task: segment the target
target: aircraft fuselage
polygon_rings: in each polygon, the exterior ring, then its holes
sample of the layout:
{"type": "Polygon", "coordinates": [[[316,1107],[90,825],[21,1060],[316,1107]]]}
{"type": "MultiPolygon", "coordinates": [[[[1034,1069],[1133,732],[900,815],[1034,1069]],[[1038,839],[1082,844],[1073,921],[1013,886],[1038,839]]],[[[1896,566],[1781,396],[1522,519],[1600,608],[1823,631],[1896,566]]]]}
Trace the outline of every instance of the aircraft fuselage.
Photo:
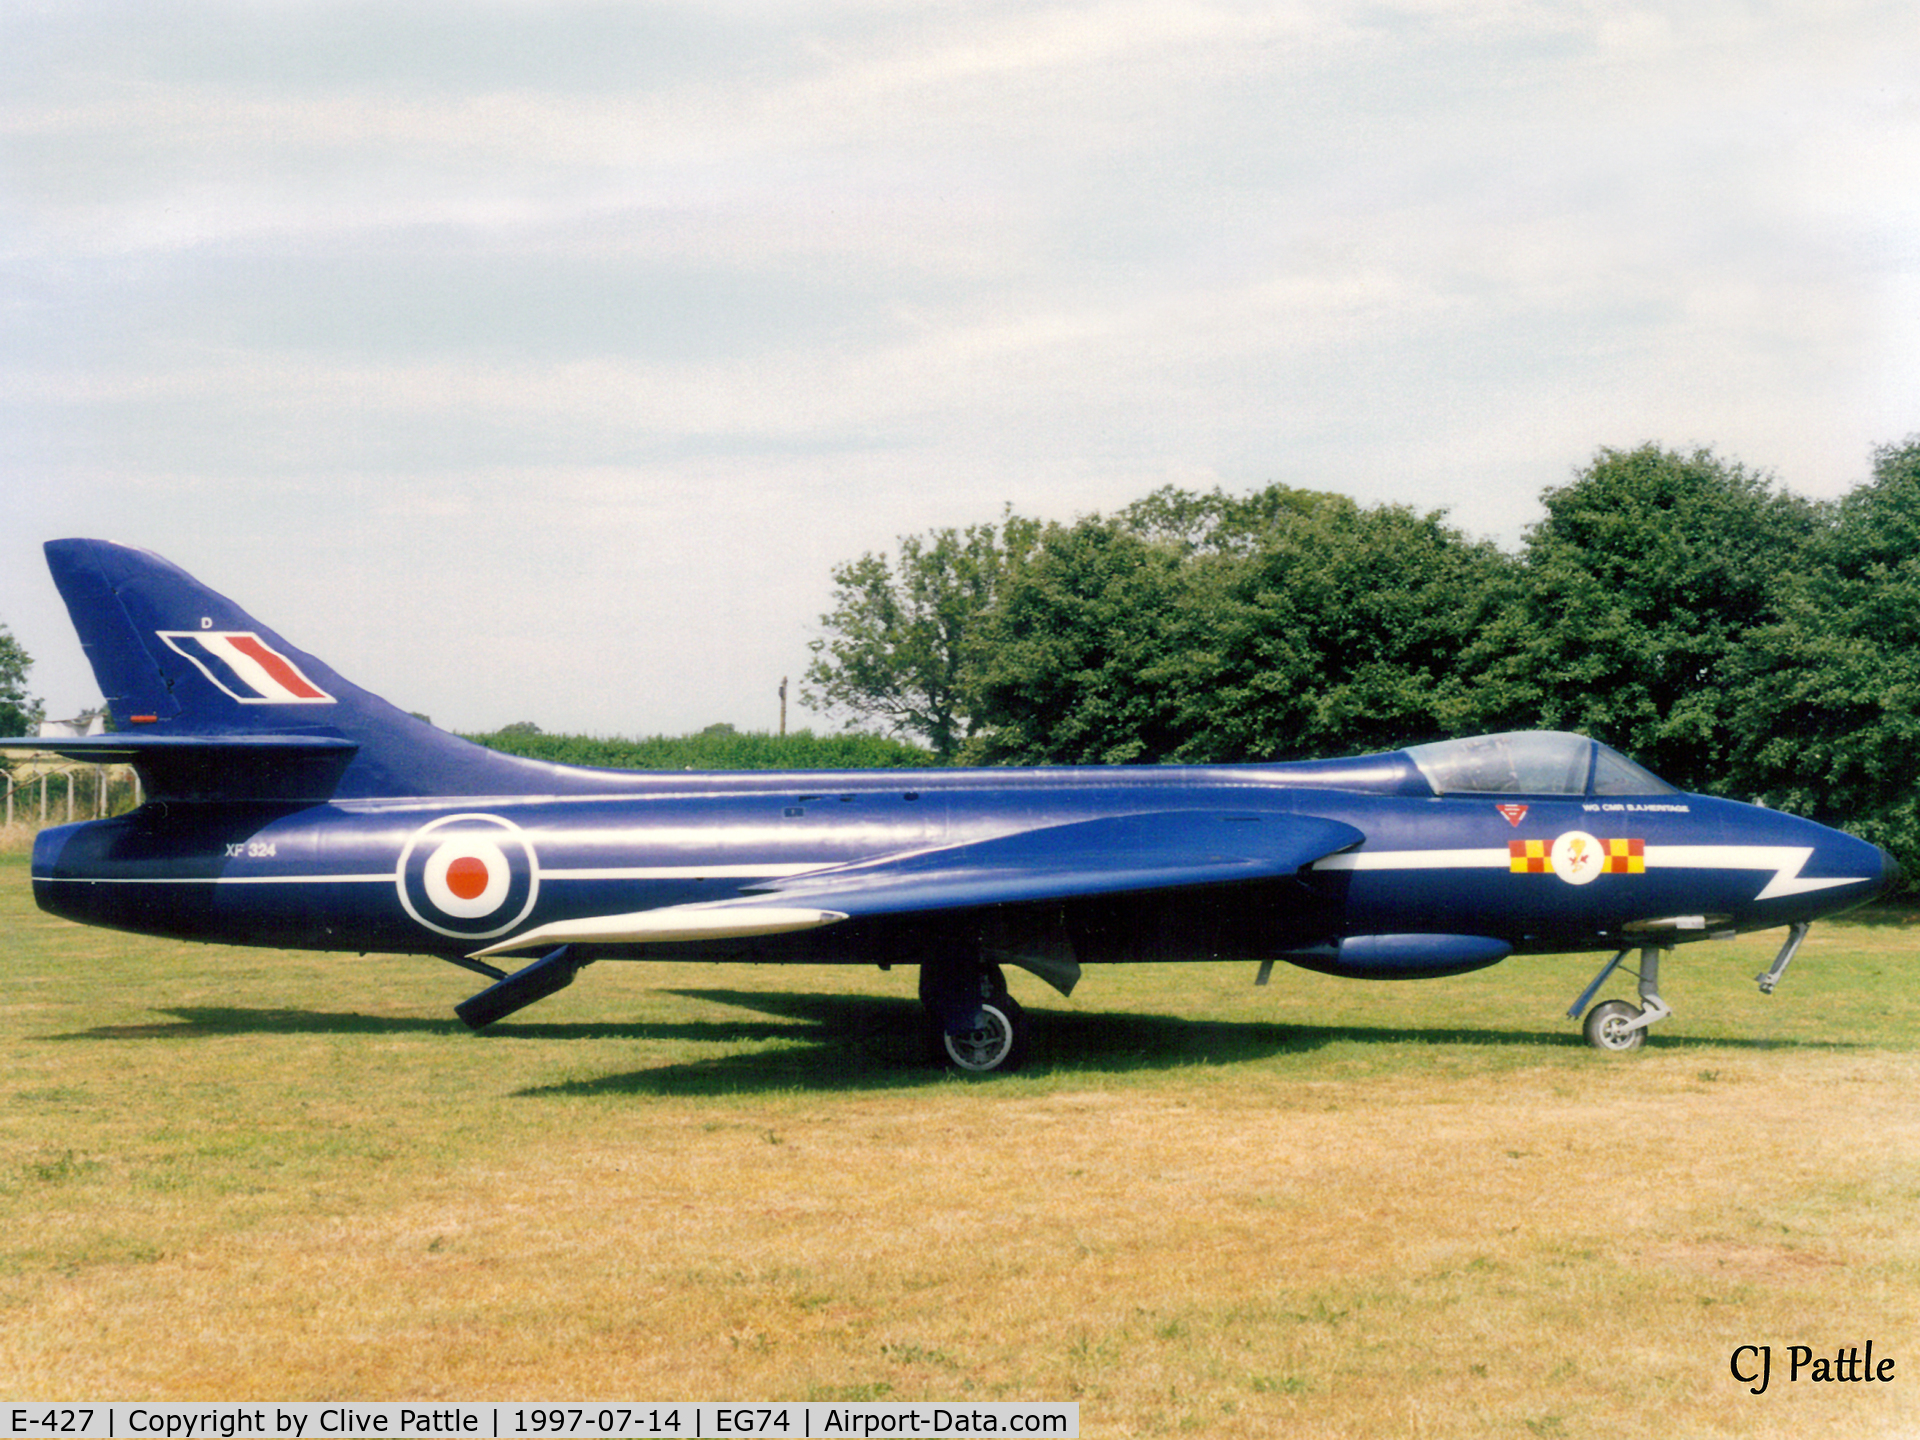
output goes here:
{"type": "MultiPolygon", "coordinates": [[[[1688,793],[1649,798],[1445,796],[1365,793],[1332,786],[1325,767],[1267,766],[989,772],[916,771],[641,777],[640,794],[315,804],[156,803],[124,817],[46,831],[35,850],[35,893],[43,908],[72,920],[182,939],[354,951],[465,954],[558,920],[733,900],[809,873],[889,855],[940,850],[1107,817],[1191,811],[1244,827],[1302,815],[1354,826],[1365,842],[1287,875],[1214,890],[1111,894],[1063,901],[1058,907],[1083,961],[1261,959],[1344,936],[1429,933],[1490,936],[1520,953],[1609,947],[1665,920],[1675,941],[1790,924],[1869,897],[1879,889],[1884,857],[1864,841],[1790,815],[1688,793]]],[[[888,964],[903,932],[964,926],[980,910],[958,886],[951,904],[826,932],[597,948],[596,958],[674,953],[888,964]]]]}

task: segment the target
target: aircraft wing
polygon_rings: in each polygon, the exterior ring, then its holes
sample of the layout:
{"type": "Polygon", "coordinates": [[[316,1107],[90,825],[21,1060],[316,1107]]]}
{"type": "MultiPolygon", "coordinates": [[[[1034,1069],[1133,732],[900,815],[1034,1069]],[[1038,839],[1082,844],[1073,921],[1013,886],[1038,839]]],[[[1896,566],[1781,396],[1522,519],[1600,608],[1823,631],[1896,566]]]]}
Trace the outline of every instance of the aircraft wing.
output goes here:
{"type": "Polygon", "coordinates": [[[948,847],[893,855],[766,882],[756,894],[723,901],[553,922],[475,953],[482,956],[567,943],[640,943],[728,938],[785,933],[858,919],[1230,884],[1292,875],[1302,867],[1361,843],[1364,833],[1342,822],[1284,813],[1183,810],[1138,814],[1041,827],[948,847]]]}

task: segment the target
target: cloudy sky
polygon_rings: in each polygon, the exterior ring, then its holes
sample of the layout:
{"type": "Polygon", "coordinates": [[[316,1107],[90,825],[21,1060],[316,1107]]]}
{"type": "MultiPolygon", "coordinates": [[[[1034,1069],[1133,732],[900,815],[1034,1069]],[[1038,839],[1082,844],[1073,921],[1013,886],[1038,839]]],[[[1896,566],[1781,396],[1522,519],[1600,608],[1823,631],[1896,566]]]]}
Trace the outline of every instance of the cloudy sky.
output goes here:
{"type": "Polygon", "coordinates": [[[1911,2],[1301,0],[1299,4],[798,0],[794,3],[0,3],[0,617],[37,659],[29,686],[62,715],[98,698],[37,551],[46,537],[97,534],[159,550],[367,687],[460,730],[531,719],[547,729],[626,734],[777,725],[777,684],[803,671],[836,563],[931,527],[1111,509],[1166,483],[1244,491],[1273,481],[1446,510],[1463,530],[1513,545],[1554,486],[1607,446],[1708,445],[1812,496],[1837,496],[1866,477],[1872,448],[1920,429],[1920,21],[1911,2]]]}

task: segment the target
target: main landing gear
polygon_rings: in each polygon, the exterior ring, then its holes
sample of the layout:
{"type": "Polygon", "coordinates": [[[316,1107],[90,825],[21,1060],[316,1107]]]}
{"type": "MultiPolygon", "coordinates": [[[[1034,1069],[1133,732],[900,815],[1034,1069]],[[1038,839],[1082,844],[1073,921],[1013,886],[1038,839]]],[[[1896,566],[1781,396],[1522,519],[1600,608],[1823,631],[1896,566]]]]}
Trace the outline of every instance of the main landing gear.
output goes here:
{"type": "Polygon", "coordinates": [[[930,1047],[936,1059],[967,1075],[1006,1072],[1019,1068],[1026,1056],[1031,1028],[1022,1009],[1008,992],[1001,967],[967,958],[954,957],[924,962],[920,970],[919,993],[926,1014],[930,1047]]]}

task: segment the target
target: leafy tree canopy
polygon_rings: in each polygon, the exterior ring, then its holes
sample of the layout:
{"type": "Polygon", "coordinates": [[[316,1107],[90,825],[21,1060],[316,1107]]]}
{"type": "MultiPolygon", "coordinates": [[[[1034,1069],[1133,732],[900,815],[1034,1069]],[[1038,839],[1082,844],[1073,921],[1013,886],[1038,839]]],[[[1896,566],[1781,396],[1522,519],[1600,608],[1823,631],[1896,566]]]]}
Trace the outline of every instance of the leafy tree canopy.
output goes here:
{"type": "Polygon", "coordinates": [[[987,722],[965,753],[967,760],[1022,763],[1118,763],[1165,758],[1179,746],[1192,652],[1204,642],[1190,627],[1199,614],[1179,544],[1139,535],[1123,520],[1094,516],[1069,526],[1049,525],[1020,566],[1009,574],[994,609],[984,617],[973,685],[978,721],[987,722]]]}
{"type": "Polygon", "coordinates": [[[44,714],[40,701],[28,694],[25,687],[26,675],[32,664],[31,658],[4,624],[0,624],[0,736],[16,737],[34,734],[44,714]]]}
{"type": "Polygon", "coordinates": [[[1004,578],[1033,544],[1040,527],[1006,510],[1000,522],[901,538],[897,561],[869,553],[834,568],[834,609],[820,619],[825,634],[810,643],[815,657],[805,673],[801,703],[818,712],[839,712],[925,739],[940,758],[948,759],[977,727],[968,666],[979,618],[993,601],[1004,578]]]}
{"type": "Polygon", "coordinates": [[[1777,618],[1783,588],[1821,522],[1820,507],[1774,487],[1769,479],[1703,450],[1682,454],[1647,446],[1631,451],[1605,450],[1571,484],[1544,492],[1545,515],[1525,536],[1520,603],[1503,611],[1474,656],[1483,671],[1484,727],[1535,726],[1582,731],[1614,744],[1676,784],[1702,790],[1724,783],[1729,763],[1727,687],[1731,657],[1748,630],[1777,618]]]}
{"type": "Polygon", "coordinates": [[[1275,507],[1249,535],[1250,550],[1225,573],[1223,620],[1229,633],[1222,666],[1196,719],[1210,758],[1276,758],[1383,749],[1456,732],[1475,704],[1474,670],[1466,658],[1479,637],[1518,592],[1515,564],[1490,543],[1473,541],[1445,523],[1444,514],[1394,505],[1363,507],[1343,496],[1322,496],[1314,507],[1275,507]]]}
{"type": "Polygon", "coordinates": [[[1779,613],[1746,636],[1736,655],[1728,724],[1737,748],[1735,772],[1744,789],[1775,805],[1846,827],[1891,849],[1911,874],[1920,872],[1920,793],[1915,756],[1920,754],[1920,435],[1876,452],[1871,480],[1829,508],[1800,562],[1783,577],[1779,613]]]}
{"type": "Polygon", "coordinates": [[[1010,574],[983,630],[977,693],[986,730],[968,751],[976,758],[1015,761],[1236,760],[1392,745],[1444,732],[1468,702],[1458,658],[1513,586],[1513,565],[1492,546],[1470,542],[1434,515],[1395,506],[1363,507],[1343,496],[1274,486],[1243,498],[1163,490],[1114,516],[1049,527],[1023,565],[1010,574]]]}

